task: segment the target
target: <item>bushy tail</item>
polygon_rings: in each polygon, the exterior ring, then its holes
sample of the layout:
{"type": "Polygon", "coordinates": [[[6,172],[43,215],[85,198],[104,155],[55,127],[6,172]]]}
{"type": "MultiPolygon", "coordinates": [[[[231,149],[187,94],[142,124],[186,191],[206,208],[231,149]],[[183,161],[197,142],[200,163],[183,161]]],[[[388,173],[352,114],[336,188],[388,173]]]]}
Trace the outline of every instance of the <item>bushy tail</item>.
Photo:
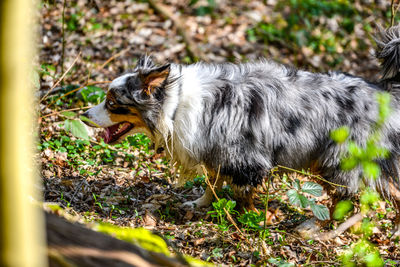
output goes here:
{"type": "Polygon", "coordinates": [[[394,82],[400,82],[400,25],[394,26],[387,29],[380,28],[375,37],[377,48],[375,56],[381,61],[382,73],[382,78],[381,82],[387,81],[394,82]]]}

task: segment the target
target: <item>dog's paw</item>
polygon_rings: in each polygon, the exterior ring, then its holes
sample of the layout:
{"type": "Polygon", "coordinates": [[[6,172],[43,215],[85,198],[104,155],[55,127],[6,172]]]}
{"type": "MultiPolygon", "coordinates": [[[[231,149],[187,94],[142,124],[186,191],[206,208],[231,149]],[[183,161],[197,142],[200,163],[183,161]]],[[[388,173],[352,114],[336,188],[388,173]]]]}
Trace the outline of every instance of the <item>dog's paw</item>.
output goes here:
{"type": "Polygon", "coordinates": [[[181,207],[184,208],[194,208],[198,207],[197,200],[193,201],[187,201],[181,204],[181,207]]]}
{"type": "Polygon", "coordinates": [[[213,198],[208,196],[209,195],[205,194],[204,195],[196,200],[193,201],[189,201],[182,203],[181,207],[194,208],[200,208],[207,207],[211,205],[212,201],[213,198]]]}

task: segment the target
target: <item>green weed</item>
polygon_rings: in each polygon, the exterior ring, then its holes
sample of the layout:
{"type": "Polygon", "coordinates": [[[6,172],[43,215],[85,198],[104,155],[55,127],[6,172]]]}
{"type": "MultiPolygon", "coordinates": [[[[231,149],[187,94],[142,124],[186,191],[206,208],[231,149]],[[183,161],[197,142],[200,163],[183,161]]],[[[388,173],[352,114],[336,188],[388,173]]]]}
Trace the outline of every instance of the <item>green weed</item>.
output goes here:
{"type": "Polygon", "coordinates": [[[226,213],[232,214],[232,215],[237,214],[239,213],[235,210],[234,209],[237,203],[234,201],[224,199],[226,198],[222,198],[217,201],[212,203],[214,210],[208,212],[208,214],[210,214],[212,218],[217,220],[217,224],[219,229],[223,231],[227,231],[231,226],[228,221],[226,213]]]}
{"type": "Polygon", "coordinates": [[[308,198],[304,193],[314,196],[318,197],[322,195],[323,190],[322,186],[316,183],[308,181],[302,184],[300,182],[297,178],[292,184],[293,189],[288,190],[287,195],[291,204],[298,206],[304,209],[310,207],[314,215],[320,220],[327,220],[330,218],[329,214],[329,210],[326,206],[317,204],[315,198],[308,198]]]}

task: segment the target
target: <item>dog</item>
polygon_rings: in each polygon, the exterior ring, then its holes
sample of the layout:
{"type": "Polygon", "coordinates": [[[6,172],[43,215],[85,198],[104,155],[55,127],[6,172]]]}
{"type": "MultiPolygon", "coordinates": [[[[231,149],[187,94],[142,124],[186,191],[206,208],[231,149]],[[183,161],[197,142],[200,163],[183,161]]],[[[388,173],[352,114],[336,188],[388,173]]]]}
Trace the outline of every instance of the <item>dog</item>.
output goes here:
{"type": "MultiPolygon", "coordinates": [[[[201,166],[205,167],[212,178],[218,176],[217,187],[224,181],[231,185],[237,201],[253,209],[252,199],[255,187],[261,184],[274,166],[281,165],[296,169],[307,169],[315,166],[321,175],[330,182],[346,186],[337,188],[340,194],[352,194],[358,191],[363,176],[361,166],[349,171],[341,170],[341,157],[346,154],[346,145],[334,143],[329,134],[338,127],[347,126],[350,130],[350,139],[364,147],[368,136],[373,132],[378,116],[377,92],[385,92],[391,95],[391,113],[382,128],[380,145],[390,151],[390,157],[376,160],[382,171],[377,180],[364,180],[365,184],[374,188],[384,197],[393,201],[396,207],[400,208],[400,189],[399,185],[400,163],[400,81],[400,28],[396,26],[378,34],[376,57],[382,61],[382,79],[374,83],[362,78],[339,72],[313,73],[265,59],[242,64],[224,63],[220,64],[200,63],[188,65],[174,64],[156,65],[150,57],[142,55],[133,71],[112,80],[105,101],[83,114],[95,124],[105,128],[104,141],[108,143],[116,142],[125,136],[139,132],[147,134],[154,142],[157,147],[163,147],[173,162],[177,162],[181,166],[180,183],[197,173],[202,173],[201,166]]],[[[213,198],[211,189],[207,187],[204,196],[185,205],[205,206],[210,205],[213,198]]]]}

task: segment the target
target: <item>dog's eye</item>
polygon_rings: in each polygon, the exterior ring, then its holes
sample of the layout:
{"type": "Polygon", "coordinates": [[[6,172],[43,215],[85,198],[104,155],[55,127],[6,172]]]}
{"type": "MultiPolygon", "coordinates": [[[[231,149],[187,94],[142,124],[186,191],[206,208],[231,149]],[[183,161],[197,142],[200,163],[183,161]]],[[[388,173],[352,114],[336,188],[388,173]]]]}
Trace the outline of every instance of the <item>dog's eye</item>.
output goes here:
{"type": "Polygon", "coordinates": [[[107,100],[107,104],[110,108],[111,107],[116,104],[111,100],[107,100]]]}

